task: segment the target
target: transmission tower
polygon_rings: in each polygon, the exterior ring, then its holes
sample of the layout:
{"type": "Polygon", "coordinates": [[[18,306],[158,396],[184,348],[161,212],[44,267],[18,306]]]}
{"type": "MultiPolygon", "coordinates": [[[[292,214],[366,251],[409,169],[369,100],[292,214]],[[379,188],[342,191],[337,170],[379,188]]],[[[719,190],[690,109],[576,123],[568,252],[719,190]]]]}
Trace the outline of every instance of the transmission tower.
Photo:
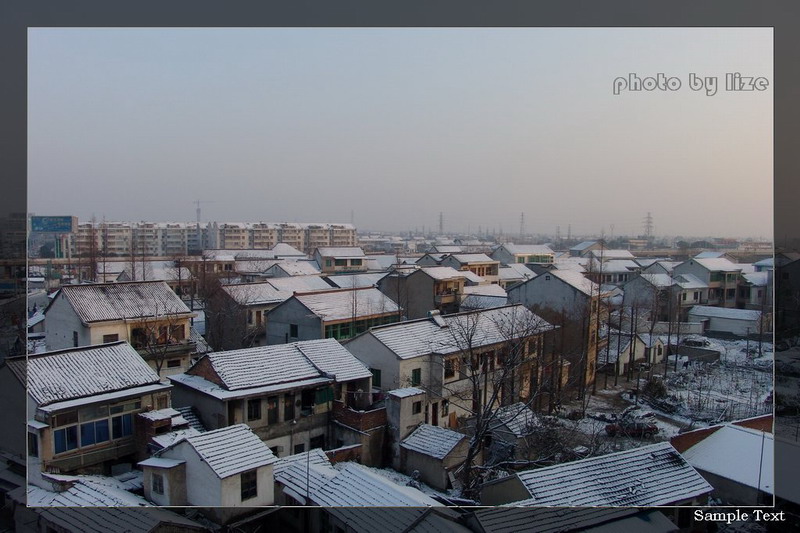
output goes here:
{"type": "Polygon", "coordinates": [[[644,220],[644,224],[645,238],[650,241],[653,231],[653,218],[650,212],[648,212],[644,220]]]}
{"type": "Polygon", "coordinates": [[[443,219],[443,212],[440,212],[439,217],[439,234],[441,235],[444,233],[443,228],[444,227],[443,224],[444,224],[443,219]]]}

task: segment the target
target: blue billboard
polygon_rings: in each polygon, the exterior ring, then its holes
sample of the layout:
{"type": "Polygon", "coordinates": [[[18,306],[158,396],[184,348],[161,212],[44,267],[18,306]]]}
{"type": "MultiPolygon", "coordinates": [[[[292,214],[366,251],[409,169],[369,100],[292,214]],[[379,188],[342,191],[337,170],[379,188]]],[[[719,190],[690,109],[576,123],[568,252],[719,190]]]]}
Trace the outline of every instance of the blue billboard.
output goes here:
{"type": "Polygon", "coordinates": [[[73,233],[75,217],[71,216],[33,216],[31,219],[31,231],[34,232],[59,233],[73,233]]]}

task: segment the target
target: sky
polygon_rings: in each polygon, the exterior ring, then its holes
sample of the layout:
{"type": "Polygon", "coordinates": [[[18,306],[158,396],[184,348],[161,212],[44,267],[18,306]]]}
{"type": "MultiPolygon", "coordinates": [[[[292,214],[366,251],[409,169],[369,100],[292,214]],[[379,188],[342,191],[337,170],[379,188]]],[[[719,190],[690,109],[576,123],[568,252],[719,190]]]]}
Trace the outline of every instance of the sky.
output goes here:
{"type": "Polygon", "coordinates": [[[522,213],[525,233],[588,235],[638,235],[644,231],[644,218],[651,212],[655,236],[773,237],[773,89],[772,30],[768,28],[484,28],[295,28],[231,29],[31,28],[28,40],[28,210],[39,215],[64,215],[120,221],[195,221],[195,200],[201,200],[202,221],[257,222],[354,222],[359,229],[402,231],[438,228],[440,212],[447,232],[519,232],[522,213]],[[613,91],[615,78],[656,77],[660,72],[681,82],[679,90],[613,91]],[[724,91],[725,74],[766,77],[765,91],[724,91]],[[718,77],[719,88],[714,96],[689,88],[689,74],[718,77]]]}

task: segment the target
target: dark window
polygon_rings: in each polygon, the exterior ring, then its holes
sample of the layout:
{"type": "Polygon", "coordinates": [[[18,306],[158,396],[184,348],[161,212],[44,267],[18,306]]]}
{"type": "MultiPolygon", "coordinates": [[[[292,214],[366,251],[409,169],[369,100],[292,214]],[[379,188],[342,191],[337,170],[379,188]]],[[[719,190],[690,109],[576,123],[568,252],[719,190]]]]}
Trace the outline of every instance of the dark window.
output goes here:
{"type": "Polygon", "coordinates": [[[39,457],[38,448],[38,435],[34,433],[28,433],[28,455],[34,457],[39,457]]]}
{"type": "Polygon", "coordinates": [[[350,264],[353,266],[361,266],[362,264],[362,260],[360,259],[351,259],[350,264]]]}
{"type": "Polygon", "coordinates": [[[261,399],[253,399],[247,401],[247,413],[248,421],[257,420],[261,418],[261,399]]]}
{"type": "Polygon", "coordinates": [[[329,387],[327,388],[316,389],[315,394],[314,402],[316,405],[328,403],[334,399],[333,389],[329,387]]]}
{"type": "Polygon", "coordinates": [[[455,376],[455,360],[451,359],[447,359],[445,362],[444,374],[445,378],[449,378],[455,376]]]}
{"type": "Polygon", "coordinates": [[[292,394],[286,394],[284,397],[284,421],[293,420],[295,417],[295,396],[292,394]]]}
{"type": "Polygon", "coordinates": [[[108,343],[115,342],[119,340],[119,335],[117,334],[110,334],[106,335],[103,335],[103,339],[102,342],[104,343],[108,343]]]}
{"type": "Polygon", "coordinates": [[[152,478],[152,492],[159,494],[164,494],[164,483],[163,476],[160,474],[153,473],[152,478]]]}
{"type": "Polygon", "coordinates": [[[298,338],[298,325],[296,324],[290,324],[290,329],[289,336],[293,338],[298,338]]]}
{"type": "Polygon", "coordinates": [[[167,367],[169,368],[173,368],[180,367],[181,365],[181,360],[179,359],[172,359],[167,361],[167,367]]]}
{"type": "Polygon", "coordinates": [[[170,330],[169,334],[172,340],[177,341],[183,340],[185,337],[185,330],[184,325],[176,325],[170,326],[169,330],[170,330]]]}
{"type": "Polygon", "coordinates": [[[546,281],[549,281],[550,280],[550,276],[548,275],[546,275],[545,278],[546,281]]]}
{"type": "Polygon", "coordinates": [[[379,369],[369,368],[372,373],[372,385],[375,387],[381,387],[381,370],[379,369]]]}
{"type": "Polygon", "coordinates": [[[449,401],[447,400],[442,400],[441,405],[441,414],[444,418],[444,416],[448,415],[449,409],[449,401]]]}
{"type": "Polygon", "coordinates": [[[78,347],[79,346],[78,341],[78,333],[77,331],[73,331],[73,343],[74,347],[78,347]]]}
{"type": "Polygon", "coordinates": [[[332,264],[331,258],[330,260],[329,258],[325,260],[325,265],[326,267],[330,267],[332,264]]]}
{"type": "Polygon", "coordinates": [[[335,266],[347,266],[347,260],[345,259],[335,259],[335,266]]]}
{"type": "Polygon", "coordinates": [[[257,496],[257,470],[251,470],[241,474],[241,499],[242,501],[253,498],[257,496]]]}
{"type": "Polygon", "coordinates": [[[117,439],[132,435],[133,432],[132,415],[131,413],[112,418],[112,428],[113,438],[117,439]]]}
{"type": "Polygon", "coordinates": [[[422,409],[422,403],[421,401],[417,401],[412,404],[412,414],[420,414],[422,409]]]}
{"type": "Polygon", "coordinates": [[[278,452],[279,454],[278,447],[276,446],[272,447],[270,447],[270,449],[275,457],[278,457],[278,452]]]}
{"type": "Polygon", "coordinates": [[[274,424],[278,422],[278,396],[267,397],[267,420],[268,424],[274,424]]]}
{"type": "Polygon", "coordinates": [[[294,446],[293,454],[297,454],[301,453],[305,451],[305,445],[301,443],[294,446]]]}
{"type": "Polygon", "coordinates": [[[682,293],[682,299],[684,302],[687,298],[687,293],[683,292],[685,293],[682,293]]]}
{"type": "Polygon", "coordinates": [[[421,369],[417,368],[412,370],[411,379],[411,384],[412,386],[416,386],[420,384],[421,382],[421,369]]]}
{"type": "Polygon", "coordinates": [[[78,426],[72,426],[53,431],[54,437],[54,448],[56,454],[75,449],[78,447],[78,426]]]}
{"type": "Polygon", "coordinates": [[[319,435],[310,439],[310,442],[309,449],[322,448],[324,448],[325,444],[325,436],[323,435],[319,435]]]}

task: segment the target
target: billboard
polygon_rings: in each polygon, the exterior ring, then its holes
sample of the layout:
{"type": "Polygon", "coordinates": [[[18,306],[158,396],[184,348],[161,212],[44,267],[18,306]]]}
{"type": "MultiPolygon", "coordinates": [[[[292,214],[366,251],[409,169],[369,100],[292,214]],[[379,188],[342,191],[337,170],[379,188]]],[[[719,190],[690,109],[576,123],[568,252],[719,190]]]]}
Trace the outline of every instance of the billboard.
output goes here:
{"type": "Polygon", "coordinates": [[[73,232],[77,225],[76,217],[70,216],[31,216],[31,231],[34,232],[59,233],[69,233],[73,232]]]}

